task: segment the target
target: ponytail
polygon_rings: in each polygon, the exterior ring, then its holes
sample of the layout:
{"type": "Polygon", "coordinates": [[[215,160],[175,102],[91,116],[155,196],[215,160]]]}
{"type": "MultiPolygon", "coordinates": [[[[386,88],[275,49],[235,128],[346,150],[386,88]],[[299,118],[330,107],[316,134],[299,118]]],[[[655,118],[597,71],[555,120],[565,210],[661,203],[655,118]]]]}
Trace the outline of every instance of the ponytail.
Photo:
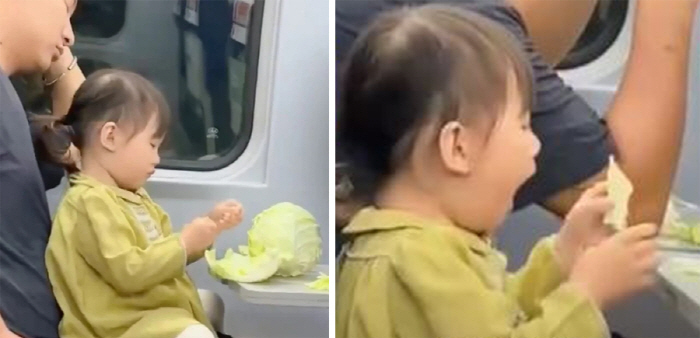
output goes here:
{"type": "Polygon", "coordinates": [[[31,113],[29,115],[29,122],[32,133],[35,137],[35,149],[38,159],[61,165],[70,173],[78,171],[76,163],[66,163],[65,158],[73,142],[75,133],[71,125],[65,123],[66,117],[60,118],[52,115],[31,113]]]}

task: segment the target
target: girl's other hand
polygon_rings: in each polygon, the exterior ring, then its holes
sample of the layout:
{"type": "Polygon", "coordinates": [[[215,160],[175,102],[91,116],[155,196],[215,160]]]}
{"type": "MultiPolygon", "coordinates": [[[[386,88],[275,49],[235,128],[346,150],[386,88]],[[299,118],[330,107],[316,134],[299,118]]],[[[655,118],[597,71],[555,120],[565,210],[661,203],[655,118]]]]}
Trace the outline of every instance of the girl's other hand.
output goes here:
{"type": "Polygon", "coordinates": [[[596,246],[587,249],[573,266],[569,282],[576,288],[588,296],[602,309],[636,292],[641,291],[653,285],[655,281],[656,269],[658,265],[658,249],[655,240],[656,224],[642,224],[640,225],[626,228],[596,246]]]}
{"type": "Polygon", "coordinates": [[[188,256],[204,251],[213,244],[220,231],[216,223],[208,217],[201,217],[194,220],[183,229],[180,236],[181,243],[185,249],[188,256]]]}
{"type": "Polygon", "coordinates": [[[598,244],[612,234],[612,230],[607,226],[603,222],[605,214],[613,208],[613,203],[607,196],[607,187],[605,183],[601,182],[586,190],[568,214],[558,234],[555,246],[556,254],[563,271],[567,275],[577,259],[586,248],[598,244]]]}
{"type": "Polygon", "coordinates": [[[222,202],[216,205],[214,209],[208,215],[211,220],[213,220],[222,231],[230,229],[238,225],[242,221],[243,213],[243,209],[242,205],[238,202],[233,200],[222,202]]]}

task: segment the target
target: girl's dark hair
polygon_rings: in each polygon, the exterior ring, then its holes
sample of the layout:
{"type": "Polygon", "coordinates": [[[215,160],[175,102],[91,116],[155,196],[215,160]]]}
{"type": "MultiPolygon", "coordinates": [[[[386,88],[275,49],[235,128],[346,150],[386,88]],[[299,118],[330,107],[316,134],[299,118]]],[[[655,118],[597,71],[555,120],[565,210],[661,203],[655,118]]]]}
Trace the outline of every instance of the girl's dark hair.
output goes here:
{"type": "Polygon", "coordinates": [[[380,186],[409,158],[420,129],[431,124],[439,128],[447,122],[457,120],[466,123],[485,120],[493,126],[503,112],[506,99],[508,74],[514,73],[523,99],[523,110],[529,110],[532,98],[532,75],[531,67],[514,38],[503,27],[479,14],[444,5],[427,5],[418,7],[406,7],[388,12],[378,17],[354,44],[344,64],[337,107],[339,114],[338,127],[338,141],[348,159],[354,197],[371,202],[380,186]]]}
{"type": "Polygon", "coordinates": [[[152,83],[140,75],[132,72],[112,69],[103,69],[95,72],[88,76],[76,92],[68,112],[63,118],[41,115],[32,115],[29,120],[33,128],[37,128],[40,135],[39,155],[57,163],[61,163],[61,159],[72,142],[80,151],[90,142],[91,132],[108,122],[115,122],[132,128],[132,136],[144,130],[155,113],[158,122],[157,137],[165,136],[170,122],[170,111],[163,95],[152,83]]]}

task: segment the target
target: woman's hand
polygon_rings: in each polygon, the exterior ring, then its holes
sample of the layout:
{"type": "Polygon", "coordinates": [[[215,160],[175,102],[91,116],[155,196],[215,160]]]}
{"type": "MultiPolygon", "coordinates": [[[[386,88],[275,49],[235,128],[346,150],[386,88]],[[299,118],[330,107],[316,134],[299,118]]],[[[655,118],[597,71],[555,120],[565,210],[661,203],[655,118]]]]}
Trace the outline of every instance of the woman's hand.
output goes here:
{"type": "Polygon", "coordinates": [[[68,149],[64,155],[61,160],[61,163],[71,167],[76,167],[74,168],[80,169],[80,163],[81,157],[80,152],[75,145],[71,143],[68,149]]]}

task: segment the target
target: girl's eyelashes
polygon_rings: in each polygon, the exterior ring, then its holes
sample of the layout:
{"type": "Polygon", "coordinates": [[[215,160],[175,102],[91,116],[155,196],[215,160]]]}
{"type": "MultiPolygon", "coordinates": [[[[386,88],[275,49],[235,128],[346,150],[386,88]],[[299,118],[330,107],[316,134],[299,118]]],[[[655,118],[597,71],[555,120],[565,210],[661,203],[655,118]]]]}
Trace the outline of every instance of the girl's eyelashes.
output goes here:
{"type": "Polygon", "coordinates": [[[150,143],[153,148],[157,148],[159,147],[161,143],[161,139],[158,139],[160,138],[154,136],[153,138],[152,136],[150,143]]]}

